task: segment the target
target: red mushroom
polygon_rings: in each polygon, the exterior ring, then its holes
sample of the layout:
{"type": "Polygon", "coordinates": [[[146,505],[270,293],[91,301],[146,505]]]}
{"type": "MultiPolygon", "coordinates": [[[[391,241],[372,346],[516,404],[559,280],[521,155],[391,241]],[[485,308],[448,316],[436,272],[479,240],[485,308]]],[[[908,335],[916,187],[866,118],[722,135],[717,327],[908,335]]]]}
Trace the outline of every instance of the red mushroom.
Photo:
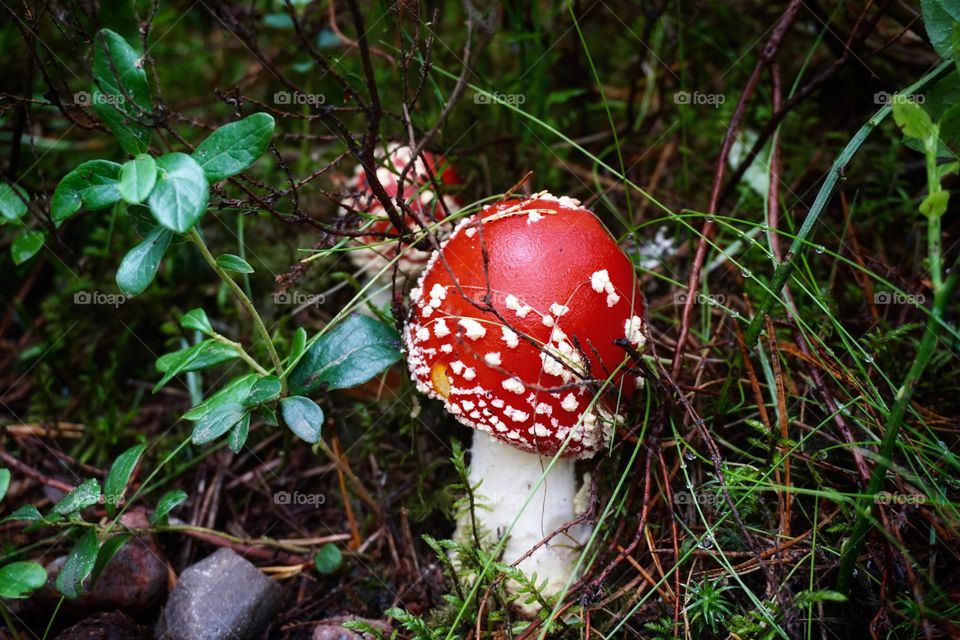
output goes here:
{"type": "MultiPolygon", "coordinates": [[[[414,276],[419,274],[429,259],[430,251],[421,251],[412,246],[404,246],[401,253],[396,241],[382,235],[397,233],[381,203],[371,189],[363,166],[357,165],[354,175],[346,186],[350,194],[342,203],[372,219],[364,228],[372,234],[358,238],[363,247],[351,249],[350,256],[355,265],[367,271],[380,271],[399,254],[398,268],[403,275],[414,276]]],[[[426,225],[441,220],[449,213],[457,212],[461,207],[460,201],[452,195],[442,194],[444,207],[438,202],[431,176],[440,187],[460,184],[460,178],[442,156],[423,151],[414,166],[406,174],[402,191],[404,199],[415,213],[426,225]]],[[[376,154],[382,165],[377,169],[377,177],[389,197],[394,201],[400,189],[399,180],[404,169],[411,161],[411,147],[391,142],[385,150],[376,154]]],[[[403,219],[409,230],[417,231],[422,227],[407,213],[403,219]]]]}
{"type": "MultiPolygon", "coordinates": [[[[589,457],[608,445],[620,417],[617,400],[630,397],[641,380],[630,374],[626,342],[639,351],[645,344],[644,304],[632,263],[596,216],[569,197],[558,198],[544,192],[525,200],[506,200],[461,223],[439,252],[435,253],[411,295],[412,309],[404,333],[410,371],[419,391],[444,402],[446,409],[462,423],[475,429],[471,453],[470,479],[486,508],[473,514],[487,532],[508,536],[502,558],[513,563],[549,534],[578,515],[575,459],[589,457]]],[[[546,543],[519,564],[520,569],[546,583],[545,596],[560,593],[571,577],[578,553],[591,528],[577,525],[546,543]]]]}

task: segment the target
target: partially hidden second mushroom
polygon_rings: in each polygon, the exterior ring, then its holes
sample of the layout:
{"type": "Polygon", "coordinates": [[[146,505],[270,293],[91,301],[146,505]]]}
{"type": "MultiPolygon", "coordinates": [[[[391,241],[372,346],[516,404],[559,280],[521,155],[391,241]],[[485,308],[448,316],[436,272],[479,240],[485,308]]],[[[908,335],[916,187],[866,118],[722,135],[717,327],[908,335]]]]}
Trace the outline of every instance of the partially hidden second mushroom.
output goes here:
{"type": "MultiPolygon", "coordinates": [[[[411,147],[397,143],[391,143],[376,152],[379,165],[376,172],[377,178],[389,198],[395,202],[398,193],[402,192],[403,198],[419,221],[409,214],[398,210],[409,230],[415,233],[421,229],[419,222],[429,225],[444,219],[448,213],[457,212],[461,207],[460,202],[454,195],[447,193],[438,194],[435,184],[442,190],[461,183],[458,175],[443,156],[423,150],[412,166],[408,167],[413,161],[411,147]],[[400,179],[403,174],[404,182],[401,189],[400,179]]],[[[351,249],[350,256],[355,265],[375,274],[397,257],[399,271],[406,276],[418,276],[427,262],[431,253],[409,245],[399,248],[396,240],[389,236],[399,234],[373,190],[368,177],[362,166],[358,164],[352,177],[346,185],[348,194],[343,204],[366,217],[364,227],[369,233],[359,237],[360,246],[351,249]]],[[[347,214],[347,209],[342,209],[341,215],[347,214]]]]}
{"type": "Polygon", "coordinates": [[[642,351],[646,341],[643,299],[631,261],[596,216],[573,199],[542,193],[526,199],[506,199],[461,223],[431,259],[411,295],[412,308],[404,332],[409,367],[418,390],[441,401],[458,421],[474,429],[468,476],[483,507],[458,522],[457,540],[468,541],[471,522],[476,521],[489,542],[507,536],[501,559],[512,564],[529,553],[517,566],[528,576],[536,575],[544,596],[559,594],[572,578],[580,549],[592,531],[590,525],[579,523],[554,536],[530,554],[536,545],[585,511],[586,494],[577,483],[575,462],[607,448],[622,417],[622,405],[643,382],[632,373],[630,351],[642,351]]]}

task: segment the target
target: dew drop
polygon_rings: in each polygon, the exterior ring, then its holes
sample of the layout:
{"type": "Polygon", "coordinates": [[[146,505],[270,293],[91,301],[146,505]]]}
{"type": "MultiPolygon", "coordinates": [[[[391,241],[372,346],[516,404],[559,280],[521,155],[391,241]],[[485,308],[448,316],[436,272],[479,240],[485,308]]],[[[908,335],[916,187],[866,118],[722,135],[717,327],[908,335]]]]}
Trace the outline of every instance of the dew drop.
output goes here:
{"type": "Polygon", "coordinates": [[[752,276],[752,272],[748,269],[742,269],[741,271],[741,275],[745,278],[751,278],[752,276]]]}
{"type": "Polygon", "coordinates": [[[874,361],[874,357],[870,354],[866,354],[864,357],[864,361],[869,364],[872,364],[874,361]]]}
{"type": "Polygon", "coordinates": [[[689,461],[693,461],[695,459],[695,455],[693,451],[689,449],[687,449],[683,454],[685,459],[689,461]]]}
{"type": "Polygon", "coordinates": [[[826,248],[822,245],[817,245],[815,248],[815,253],[819,255],[824,253],[826,248]]]}

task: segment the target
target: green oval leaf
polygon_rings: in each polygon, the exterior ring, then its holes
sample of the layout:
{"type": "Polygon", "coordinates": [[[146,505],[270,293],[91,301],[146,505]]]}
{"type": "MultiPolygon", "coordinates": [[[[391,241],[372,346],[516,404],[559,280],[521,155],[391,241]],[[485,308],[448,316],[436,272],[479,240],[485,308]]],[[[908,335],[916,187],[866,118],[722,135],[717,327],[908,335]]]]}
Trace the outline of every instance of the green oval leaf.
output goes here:
{"type": "Polygon", "coordinates": [[[275,126],[274,118],[267,113],[256,113],[239,121],[220,127],[201,143],[192,154],[202,168],[209,182],[215,182],[239,173],[251,166],[263,153],[269,145],[275,126]]]}
{"type": "Polygon", "coordinates": [[[22,233],[15,238],[11,247],[11,253],[14,264],[19,265],[25,262],[35,255],[43,246],[45,241],[45,234],[40,231],[29,230],[22,233]]]}
{"type": "Polygon", "coordinates": [[[104,484],[105,507],[110,516],[114,515],[126,489],[133,471],[146,447],[143,443],[130,448],[118,456],[111,468],[104,484]]]}
{"type": "Polygon", "coordinates": [[[234,347],[209,339],[187,348],[161,356],[156,362],[156,367],[158,371],[165,374],[154,388],[154,393],[164,386],[171,379],[179,373],[200,370],[239,356],[234,347]]]}
{"type": "Polygon", "coordinates": [[[190,347],[166,354],[157,359],[155,366],[158,372],[167,373],[175,369],[179,372],[194,371],[213,366],[237,356],[237,352],[233,347],[211,339],[206,339],[190,347]]]}
{"type": "Polygon", "coordinates": [[[230,403],[242,404],[244,399],[248,396],[259,376],[253,372],[235,378],[214,394],[184,414],[182,419],[194,421],[200,419],[208,412],[219,406],[230,403]]]}
{"type": "Polygon", "coordinates": [[[243,404],[251,406],[262,404],[273,400],[279,397],[282,387],[280,379],[274,375],[270,375],[261,378],[254,384],[248,396],[244,399],[243,404]]]}
{"type": "Polygon", "coordinates": [[[921,203],[919,207],[920,213],[931,219],[940,218],[946,211],[950,195],[948,191],[941,191],[927,195],[921,203]]]}
{"type": "Polygon", "coordinates": [[[119,288],[125,295],[132,296],[142,293],[154,279],[158,270],[160,262],[168,247],[173,236],[173,232],[160,226],[155,226],[142,242],[134,247],[125,255],[118,268],[116,276],[116,281],[119,288]]]}
{"type": "Polygon", "coordinates": [[[243,416],[239,422],[231,428],[227,442],[230,449],[236,454],[241,451],[248,437],[251,418],[251,414],[248,410],[243,416]]]}
{"type": "Polygon", "coordinates": [[[119,534],[109,538],[102,543],[99,550],[94,567],[91,574],[90,588],[92,588],[96,583],[105,568],[120,549],[131,537],[129,534],[119,534]]]}
{"type": "Polygon", "coordinates": [[[952,31],[956,22],[960,20],[960,4],[955,0],[921,0],[921,6],[924,25],[934,49],[944,58],[952,57],[952,31]]]}
{"type": "Polygon", "coordinates": [[[191,229],[205,211],[209,195],[208,183],[199,165],[188,155],[181,153],[172,153],[161,157],[156,161],[159,171],[158,179],[148,199],[150,210],[157,221],[167,228],[180,233],[185,233],[191,229]]]}
{"type": "Polygon", "coordinates": [[[166,493],[160,498],[154,511],[150,518],[151,524],[157,524],[166,522],[167,517],[170,512],[188,499],[187,493],[178,489],[166,493]]]}
{"type": "Polygon", "coordinates": [[[12,521],[22,521],[31,522],[41,520],[43,520],[43,516],[35,506],[31,505],[25,505],[17,509],[3,520],[3,522],[12,521]]]}
{"type": "Polygon", "coordinates": [[[925,141],[932,133],[932,122],[928,114],[918,105],[897,94],[893,96],[892,112],[895,121],[905,135],[925,141]]]}
{"type": "Polygon", "coordinates": [[[324,385],[329,389],[338,389],[362,384],[394,363],[401,357],[399,337],[392,328],[372,318],[358,314],[352,314],[346,320],[318,338],[310,347],[293,370],[288,381],[292,393],[309,395],[324,385]]]}
{"type": "Polygon", "coordinates": [[[268,426],[279,427],[279,422],[277,419],[276,412],[274,408],[270,406],[260,406],[256,411],[256,418],[264,421],[268,426]]]}
{"type": "Polygon", "coordinates": [[[298,327],[293,336],[288,356],[288,363],[294,363],[299,359],[305,349],[307,337],[306,330],[302,327],[298,327]]]}
{"type": "Polygon", "coordinates": [[[330,574],[337,570],[342,563],[342,554],[339,548],[332,543],[325,543],[316,554],[314,558],[314,564],[319,574],[330,574]]]}
{"type": "Polygon", "coordinates": [[[69,515],[97,503],[100,498],[100,485],[97,479],[92,478],[83,482],[71,491],[52,508],[53,513],[61,515],[69,515]]]}
{"type": "Polygon", "coordinates": [[[188,312],[181,317],[180,322],[184,328],[196,330],[208,335],[214,335],[214,331],[206,313],[203,308],[197,308],[188,312]]]}
{"type": "Polygon", "coordinates": [[[141,154],[126,163],[121,168],[118,185],[119,194],[127,203],[138,204],[146,200],[155,185],[157,176],[157,165],[153,157],[147,154],[141,154]]]}
{"type": "Polygon", "coordinates": [[[224,254],[216,258],[216,264],[226,271],[230,271],[243,274],[255,272],[254,270],[245,260],[238,256],[231,254],[224,254]]]}
{"type": "Polygon", "coordinates": [[[939,123],[939,134],[940,140],[947,149],[956,157],[960,157],[960,103],[946,110],[939,123]]]}
{"type": "Polygon", "coordinates": [[[192,442],[197,445],[207,444],[225,433],[243,419],[247,409],[240,403],[227,403],[209,411],[195,423],[191,438],[192,442]]]}
{"type": "Polygon", "coordinates": [[[90,574],[94,567],[99,547],[95,529],[91,528],[86,531],[75,544],[68,555],[56,579],[56,585],[59,591],[71,599],[79,596],[83,582],[90,574]]]}
{"type": "Polygon", "coordinates": [[[132,155],[145,152],[149,146],[151,130],[141,122],[149,119],[152,108],[152,102],[149,84],[143,66],[143,58],[118,34],[106,28],[98,32],[94,42],[93,72],[94,80],[91,99],[94,112],[115,135],[122,148],[132,155]]]}
{"type": "Polygon", "coordinates": [[[44,586],[47,580],[47,576],[45,568],[37,562],[28,561],[10,563],[0,569],[0,598],[17,599],[25,597],[34,591],[44,586]]]}
{"type": "Polygon", "coordinates": [[[280,400],[280,406],[283,419],[286,424],[295,435],[307,442],[313,444],[319,442],[324,415],[322,409],[314,402],[306,397],[298,396],[292,396],[280,400]]]}
{"type": "Polygon", "coordinates": [[[6,183],[0,183],[0,224],[7,222],[17,222],[27,211],[27,204],[29,201],[29,197],[25,190],[18,186],[13,186],[6,183]]]}
{"type": "Polygon", "coordinates": [[[0,469],[0,502],[5,497],[9,487],[11,476],[11,472],[7,469],[0,469]]]}
{"type": "Polygon", "coordinates": [[[93,160],[81,164],[63,178],[55,189],[51,203],[51,212],[54,222],[58,225],[81,209],[82,207],[90,211],[106,208],[120,200],[118,183],[121,165],[105,160],[93,160]]]}

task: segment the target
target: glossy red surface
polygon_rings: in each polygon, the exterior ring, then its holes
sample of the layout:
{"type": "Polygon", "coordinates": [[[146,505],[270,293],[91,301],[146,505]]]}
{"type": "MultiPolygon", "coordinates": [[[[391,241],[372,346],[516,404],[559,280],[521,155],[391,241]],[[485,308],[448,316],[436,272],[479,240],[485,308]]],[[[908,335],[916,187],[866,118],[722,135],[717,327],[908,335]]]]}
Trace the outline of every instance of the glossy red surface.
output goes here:
{"type": "Polygon", "coordinates": [[[412,295],[413,308],[405,333],[411,371],[421,391],[444,400],[448,409],[463,423],[486,431],[523,449],[553,456],[567,440],[564,455],[584,456],[603,447],[613,427],[617,396],[631,397],[636,381],[616,371],[626,359],[625,350],[613,341],[630,336],[638,349],[643,347],[642,323],[645,305],[630,261],[596,216],[573,201],[542,194],[535,199],[503,201],[458,227],[438,257],[433,258],[412,295]],[[598,395],[599,382],[611,379],[606,392],[598,395]],[[478,309],[484,306],[488,295],[494,311],[478,309]]]}

